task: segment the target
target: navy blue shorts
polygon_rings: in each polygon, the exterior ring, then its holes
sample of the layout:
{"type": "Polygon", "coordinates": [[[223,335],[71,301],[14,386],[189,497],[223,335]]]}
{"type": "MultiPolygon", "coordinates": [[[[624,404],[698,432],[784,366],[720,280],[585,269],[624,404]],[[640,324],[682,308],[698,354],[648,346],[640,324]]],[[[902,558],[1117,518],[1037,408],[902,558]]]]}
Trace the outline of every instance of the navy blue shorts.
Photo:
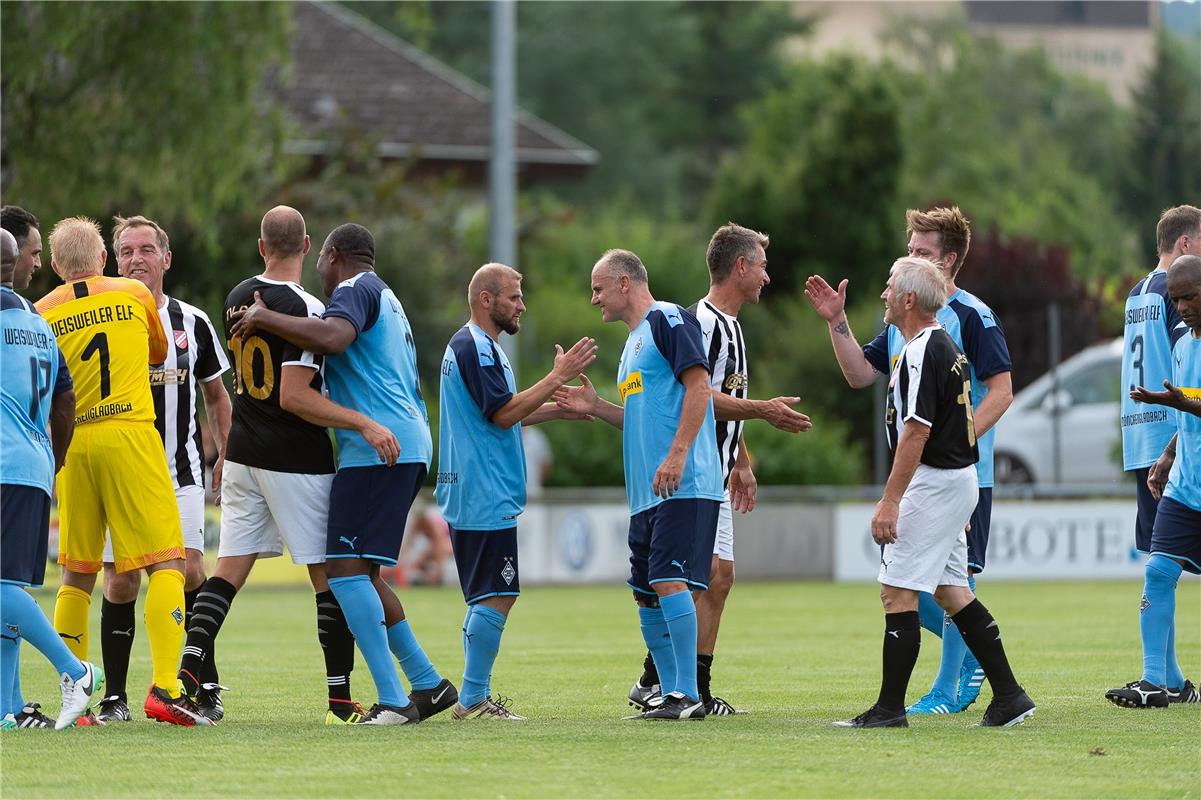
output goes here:
{"type": "Polygon", "coordinates": [[[993,491],[991,487],[979,488],[978,502],[970,518],[970,529],[967,534],[968,552],[968,566],[974,573],[980,573],[984,571],[990,531],[993,491]]]}
{"type": "Polygon", "coordinates": [[[667,500],[630,518],[628,541],[630,552],[631,575],[628,585],[639,593],[656,595],[653,584],[670,581],[684,581],[694,589],[705,590],[708,586],[718,518],[721,502],[715,500],[688,498],[667,500]]]}
{"type": "Polygon", "coordinates": [[[403,539],[408,512],[426,476],[427,467],[420,463],[400,463],[390,467],[383,465],[339,469],[332,481],[327,528],[327,558],[361,558],[386,566],[395,565],[403,539]]]}
{"type": "Polygon", "coordinates": [[[468,605],[473,605],[488,597],[501,596],[516,596],[520,594],[517,536],[517,527],[499,530],[457,530],[450,526],[450,532],[453,552],[463,594],[468,605]]]}
{"type": "Polygon", "coordinates": [[[47,559],[49,522],[51,501],[48,494],[40,488],[16,484],[3,484],[0,488],[0,551],[4,555],[0,562],[0,581],[34,587],[43,585],[47,559]]]}
{"type": "Polygon", "coordinates": [[[1149,553],[1151,549],[1151,542],[1158,504],[1147,485],[1149,468],[1133,470],[1135,479],[1137,495],[1137,513],[1135,527],[1135,545],[1137,550],[1143,553],[1149,553]]]}
{"type": "Polygon", "coordinates": [[[1168,497],[1163,497],[1159,502],[1149,549],[1151,554],[1161,554],[1184,562],[1184,569],[1195,574],[1201,574],[1201,512],[1168,497]]]}

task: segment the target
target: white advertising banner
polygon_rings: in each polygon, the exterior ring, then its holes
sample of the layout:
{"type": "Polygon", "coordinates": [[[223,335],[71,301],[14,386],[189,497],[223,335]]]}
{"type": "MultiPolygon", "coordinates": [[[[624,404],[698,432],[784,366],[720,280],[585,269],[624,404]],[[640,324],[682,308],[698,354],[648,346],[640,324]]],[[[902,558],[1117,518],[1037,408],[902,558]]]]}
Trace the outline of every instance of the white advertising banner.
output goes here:
{"type": "MultiPolygon", "coordinates": [[[[991,530],[985,573],[990,580],[1142,578],[1144,559],[1134,548],[1135,502],[1131,500],[1067,501],[996,501],[993,506],[991,530]]],[[[881,548],[872,541],[870,525],[875,503],[838,504],[834,514],[835,547],[834,578],[839,581],[874,580],[878,573],[881,548]]]]}

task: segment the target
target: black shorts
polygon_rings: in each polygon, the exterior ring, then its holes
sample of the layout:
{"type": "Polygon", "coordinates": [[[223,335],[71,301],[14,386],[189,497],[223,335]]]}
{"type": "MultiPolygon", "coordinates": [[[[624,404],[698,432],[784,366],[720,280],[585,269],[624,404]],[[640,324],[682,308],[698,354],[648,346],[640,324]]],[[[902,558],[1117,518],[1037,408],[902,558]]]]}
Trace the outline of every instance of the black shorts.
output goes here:
{"type": "Polygon", "coordinates": [[[326,559],[345,558],[361,558],[386,566],[395,566],[403,538],[408,512],[426,476],[427,467],[421,463],[400,463],[390,467],[384,465],[346,468],[338,470],[331,485],[327,532],[326,559]]]}
{"type": "Polygon", "coordinates": [[[463,594],[468,605],[473,605],[488,597],[503,596],[516,596],[520,594],[517,536],[517,527],[498,530],[457,530],[451,525],[450,530],[453,552],[463,594]]]}
{"type": "Polygon", "coordinates": [[[1163,497],[1159,502],[1149,549],[1151,554],[1162,554],[1183,562],[1185,571],[1195,574],[1201,574],[1201,512],[1168,497],[1163,497]]]}
{"type": "Polygon", "coordinates": [[[1137,496],[1137,513],[1135,525],[1135,545],[1138,552],[1147,553],[1151,552],[1151,542],[1159,501],[1155,499],[1147,485],[1149,468],[1133,470],[1135,479],[1137,496]]]}
{"type": "Polygon", "coordinates": [[[47,559],[49,522],[51,502],[49,495],[40,488],[16,484],[3,484],[0,488],[0,551],[4,555],[0,561],[0,581],[35,587],[43,585],[47,559]]]}
{"type": "Polygon", "coordinates": [[[685,581],[692,589],[705,590],[708,586],[718,518],[721,502],[716,500],[689,498],[667,500],[630,518],[628,541],[630,552],[631,576],[627,584],[638,593],[656,595],[653,584],[672,581],[685,581]]]}
{"type": "Polygon", "coordinates": [[[967,533],[968,553],[968,568],[977,574],[984,571],[990,531],[993,491],[992,487],[983,487],[979,489],[978,501],[970,519],[970,529],[967,533]]]}

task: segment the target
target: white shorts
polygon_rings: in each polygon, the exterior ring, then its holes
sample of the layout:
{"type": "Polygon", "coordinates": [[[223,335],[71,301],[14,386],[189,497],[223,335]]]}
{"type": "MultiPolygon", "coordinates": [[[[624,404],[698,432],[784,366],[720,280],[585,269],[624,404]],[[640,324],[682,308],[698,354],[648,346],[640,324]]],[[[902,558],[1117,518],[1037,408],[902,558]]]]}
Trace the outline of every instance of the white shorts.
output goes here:
{"type": "MultiPolygon", "coordinates": [[[[202,486],[193,485],[189,486],[175,487],[175,495],[182,527],[184,548],[204,552],[205,513],[205,492],[202,486]]],[[[115,563],[110,531],[106,531],[106,539],[102,558],[105,564],[115,563]]]]}
{"type": "Polygon", "coordinates": [[[327,522],[330,490],[334,474],[308,474],[277,472],[226,461],[222,481],[222,517],[218,557],[254,555],[272,557],[282,555],[285,543],[295,565],[323,564],[326,559],[327,522]]]}
{"type": "Polygon", "coordinates": [[[733,537],[734,533],[731,501],[728,488],[725,492],[725,498],[721,504],[719,511],[714,548],[714,554],[721,560],[733,562],[733,537]]]}
{"type": "Polygon", "coordinates": [[[883,547],[878,582],[885,585],[932,593],[939,585],[968,586],[967,542],[965,528],[977,503],[978,495],[977,473],[974,465],[958,469],[937,469],[919,463],[913,478],[901,499],[896,541],[883,547]]]}

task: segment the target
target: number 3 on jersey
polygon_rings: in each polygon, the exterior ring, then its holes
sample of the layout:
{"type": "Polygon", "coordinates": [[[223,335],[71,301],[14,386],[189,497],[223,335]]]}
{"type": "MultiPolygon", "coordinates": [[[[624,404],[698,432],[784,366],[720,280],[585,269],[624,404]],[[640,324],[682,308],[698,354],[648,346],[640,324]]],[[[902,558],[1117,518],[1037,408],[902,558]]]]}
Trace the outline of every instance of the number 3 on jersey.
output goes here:
{"type": "Polygon", "coordinates": [[[266,400],[274,391],[274,367],[267,343],[260,336],[250,336],[249,338],[235,337],[229,342],[234,361],[235,393],[240,394],[247,393],[256,400],[266,400]]]}

